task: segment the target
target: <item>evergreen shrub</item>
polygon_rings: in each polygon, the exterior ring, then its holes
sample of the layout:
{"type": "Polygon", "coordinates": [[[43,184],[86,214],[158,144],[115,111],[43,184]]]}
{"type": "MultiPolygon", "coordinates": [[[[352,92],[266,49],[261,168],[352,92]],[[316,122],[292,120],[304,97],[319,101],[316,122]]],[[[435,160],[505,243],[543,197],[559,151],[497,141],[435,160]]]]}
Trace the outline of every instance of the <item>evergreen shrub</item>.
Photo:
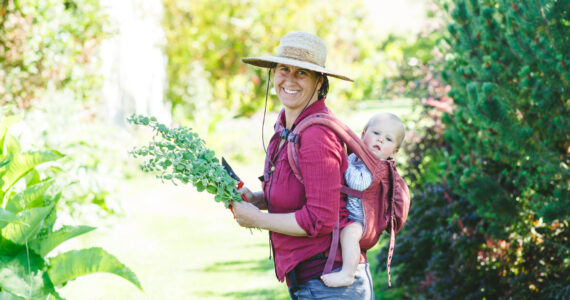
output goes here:
{"type": "Polygon", "coordinates": [[[568,169],[570,145],[568,136],[570,105],[569,83],[570,71],[568,52],[570,45],[570,2],[553,0],[539,1],[457,1],[443,3],[450,14],[451,20],[445,35],[449,48],[445,52],[446,61],[441,73],[443,81],[450,86],[449,96],[454,100],[455,108],[443,115],[444,132],[438,143],[424,146],[420,155],[419,184],[412,184],[414,196],[409,219],[404,232],[399,235],[394,263],[399,271],[397,283],[412,298],[463,299],[569,299],[570,293],[567,282],[570,278],[569,220],[570,178],[568,169]],[[424,168],[427,164],[439,168],[424,168]]]}

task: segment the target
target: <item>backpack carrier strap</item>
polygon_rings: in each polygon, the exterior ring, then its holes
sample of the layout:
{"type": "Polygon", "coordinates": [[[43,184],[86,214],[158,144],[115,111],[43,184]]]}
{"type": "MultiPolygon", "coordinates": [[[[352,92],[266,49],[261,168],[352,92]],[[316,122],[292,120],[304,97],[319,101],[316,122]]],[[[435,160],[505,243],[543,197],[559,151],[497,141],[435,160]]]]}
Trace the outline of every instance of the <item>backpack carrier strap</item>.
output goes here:
{"type": "Polygon", "coordinates": [[[314,125],[322,125],[332,130],[346,145],[350,152],[365,153],[359,157],[364,161],[366,166],[372,166],[379,160],[366,147],[360,140],[360,139],[350,128],[330,114],[322,113],[316,113],[305,118],[298,124],[290,135],[293,135],[287,140],[290,142],[287,149],[289,162],[294,174],[299,181],[303,184],[303,179],[299,167],[298,155],[300,144],[299,134],[308,127],[314,125]]]}
{"type": "MultiPolygon", "coordinates": [[[[376,244],[381,233],[386,230],[390,235],[387,264],[388,283],[391,287],[390,267],[395,245],[395,234],[402,229],[407,217],[410,203],[408,187],[395,169],[394,161],[380,161],[366,146],[356,134],[343,123],[339,121],[332,115],[324,113],[318,113],[309,116],[300,122],[294,130],[286,137],[289,142],[287,146],[289,164],[296,178],[303,184],[303,178],[300,171],[298,155],[300,146],[300,133],[308,127],[315,124],[325,126],[334,132],[345,144],[350,151],[356,153],[373,175],[373,184],[364,191],[358,191],[342,185],[341,193],[363,199],[363,207],[370,205],[371,213],[368,221],[364,223],[364,232],[361,241],[361,248],[366,250],[376,244]],[[367,228],[368,223],[372,224],[371,228],[367,228]]],[[[336,256],[339,239],[339,212],[337,213],[337,222],[332,233],[332,240],[323,275],[331,272],[336,256]]],[[[367,215],[365,212],[365,220],[367,215]]]]}
{"type": "Polygon", "coordinates": [[[363,191],[353,189],[345,185],[344,184],[341,188],[340,192],[343,194],[356,198],[362,199],[363,195],[363,191]]]}
{"type": "MultiPolygon", "coordinates": [[[[316,124],[325,126],[333,131],[342,141],[346,143],[348,148],[354,152],[361,150],[365,147],[360,141],[359,137],[349,128],[343,123],[338,120],[332,115],[324,113],[318,113],[309,116],[302,120],[289,135],[288,140],[289,142],[287,150],[289,163],[296,178],[302,183],[304,182],[300,171],[298,155],[300,144],[299,134],[308,127],[316,124]]],[[[331,272],[337,252],[339,241],[340,232],[339,225],[339,212],[337,212],[337,221],[332,233],[332,239],[328,257],[324,269],[323,274],[327,274],[331,272]]],[[[358,191],[345,186],[341,187],[341,193],[347,194],[355,197],[362,198],[362,191],[358,191]]],[[[362,158],[367,165],[372,165],[373,161],[377,157],[365,157],[362,158]]]]}
{"type": "Polygon", "coordinates": [[[395,189],[397,185],[396,180],[395,168],[394,164],[391,164],[389,170],[391,183],[391,187],[389,193],[389,209],[390,213],[389,224],[389,233],[390,235],[388,251],[386,267],[388,279],[388,284],[391,288],[391,282],[390,267],[395,245],[395,218],[394,209],[395,211],[394,202],[394,195],[395,189]]]}
{"type": "Polygon", "coordinates": [[[339,213],[337,213],[337,220],[334,228],[332,233],[332,237],[331,246],[329,250],[329,254],[327,258],[323,272],[323,275],[331,273],[335,258],[336,258],[336,254],[338,246],[340,233],[339,230],[339,213]]]}

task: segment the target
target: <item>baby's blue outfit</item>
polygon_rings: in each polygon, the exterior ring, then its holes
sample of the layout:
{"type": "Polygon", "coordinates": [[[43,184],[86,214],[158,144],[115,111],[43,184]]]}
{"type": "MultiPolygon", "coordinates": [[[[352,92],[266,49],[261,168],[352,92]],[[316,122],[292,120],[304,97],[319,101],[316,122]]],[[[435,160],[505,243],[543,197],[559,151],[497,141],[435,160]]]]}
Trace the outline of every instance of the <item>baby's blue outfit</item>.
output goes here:
{"type": "MultiPolygon", "coordinates": [[[[357,190],[362,191],[369,187],[372,182],[372,175],[363,162],[353,153],[348,156],[348,167],[344,174],[346,184],[351,188],[357,190]]],[[[346,206],[349,212],[349,218],[357,222],[363,223],[364,217],[361,198],[359,198],[348,196],[346,206]]]]}

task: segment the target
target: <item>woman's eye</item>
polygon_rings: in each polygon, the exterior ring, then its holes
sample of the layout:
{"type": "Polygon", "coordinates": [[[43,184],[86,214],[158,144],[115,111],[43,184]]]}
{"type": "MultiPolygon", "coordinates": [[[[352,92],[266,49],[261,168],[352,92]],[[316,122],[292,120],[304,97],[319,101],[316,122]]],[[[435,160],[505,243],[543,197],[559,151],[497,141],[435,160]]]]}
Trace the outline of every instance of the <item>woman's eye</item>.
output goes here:
{"type": "Polygon", "coordinates": [[[299,70],[298,73],[300,75],[304,75],[302,76],[309,74],[304,70],[299,70]]]}

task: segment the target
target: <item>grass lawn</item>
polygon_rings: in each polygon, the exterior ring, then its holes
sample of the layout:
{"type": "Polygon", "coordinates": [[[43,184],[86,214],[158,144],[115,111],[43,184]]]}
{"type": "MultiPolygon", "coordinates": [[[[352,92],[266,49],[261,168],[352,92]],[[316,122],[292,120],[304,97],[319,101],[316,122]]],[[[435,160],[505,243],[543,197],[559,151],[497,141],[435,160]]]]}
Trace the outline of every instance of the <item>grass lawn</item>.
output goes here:
{"type": "Polygon", "coordinates": [[[124,183],[122,191],[125,216],[101,227],[67,247],[77,248],[100,246],[117,257],[136,273],[143,287],[143,293],[128,282],[110,274],[95,274],[82,277],[61,289],[61,295],[68,299],[278,299],[288,299],[287,287],[275,279],[273,264],[268,258],[269,253],[267,232],[251,231],[237,226],[230,212],[219,203],[215,203],[209,194],[196,192],[191,186],[177,187],[147,177],[124,183]]]}
{"type": "MultiPolygon", "coordinates": [[[[70,241],[62,246],[63,250],[100,246],[115,256],[137,274],[145,292],[139,290],[127,281],[111,274],[96,274],[85,276],[67,284],[59,292],[64,298],[85,300],[98,299],[289,299],[286,285],[277,281],[269,254],[268,236],[266,232],[250,231],[238,226],[233,219],[232,214],[219,203],[215,203],[208,193],[199,193],[191,186],[174,186],[148,176],[122,182],[120,193],[125,216],[106,220],[95,231],[70,241]]],[[[358,133],[372,114],[379,111],[390,111],[404,117],[409,111],[409,102],[400,101],[396,103],[374,101],[362,104],[358,111],[337,113],[338,117],[358,133]]],[[[257,176],[262,174],[262,157],[247,164],[230,161],[237,172],[252,190],[261,189],[257,176]]],[[[377,299],[398,291],[394,289],[387,290],[386,273],[373,274],[377,299]]],[[[375,256],[381,247],[377,246],[368,254],[372,270],[376,268],[375,256]]],[[[230,151],[218,151],[218,155],[222,155],[230,151]]],[[[231,128],[238,132],[244,128],[231,128]]],[[[255,147],[261,148],[261,143],[256,143],[255,147]]]]}

